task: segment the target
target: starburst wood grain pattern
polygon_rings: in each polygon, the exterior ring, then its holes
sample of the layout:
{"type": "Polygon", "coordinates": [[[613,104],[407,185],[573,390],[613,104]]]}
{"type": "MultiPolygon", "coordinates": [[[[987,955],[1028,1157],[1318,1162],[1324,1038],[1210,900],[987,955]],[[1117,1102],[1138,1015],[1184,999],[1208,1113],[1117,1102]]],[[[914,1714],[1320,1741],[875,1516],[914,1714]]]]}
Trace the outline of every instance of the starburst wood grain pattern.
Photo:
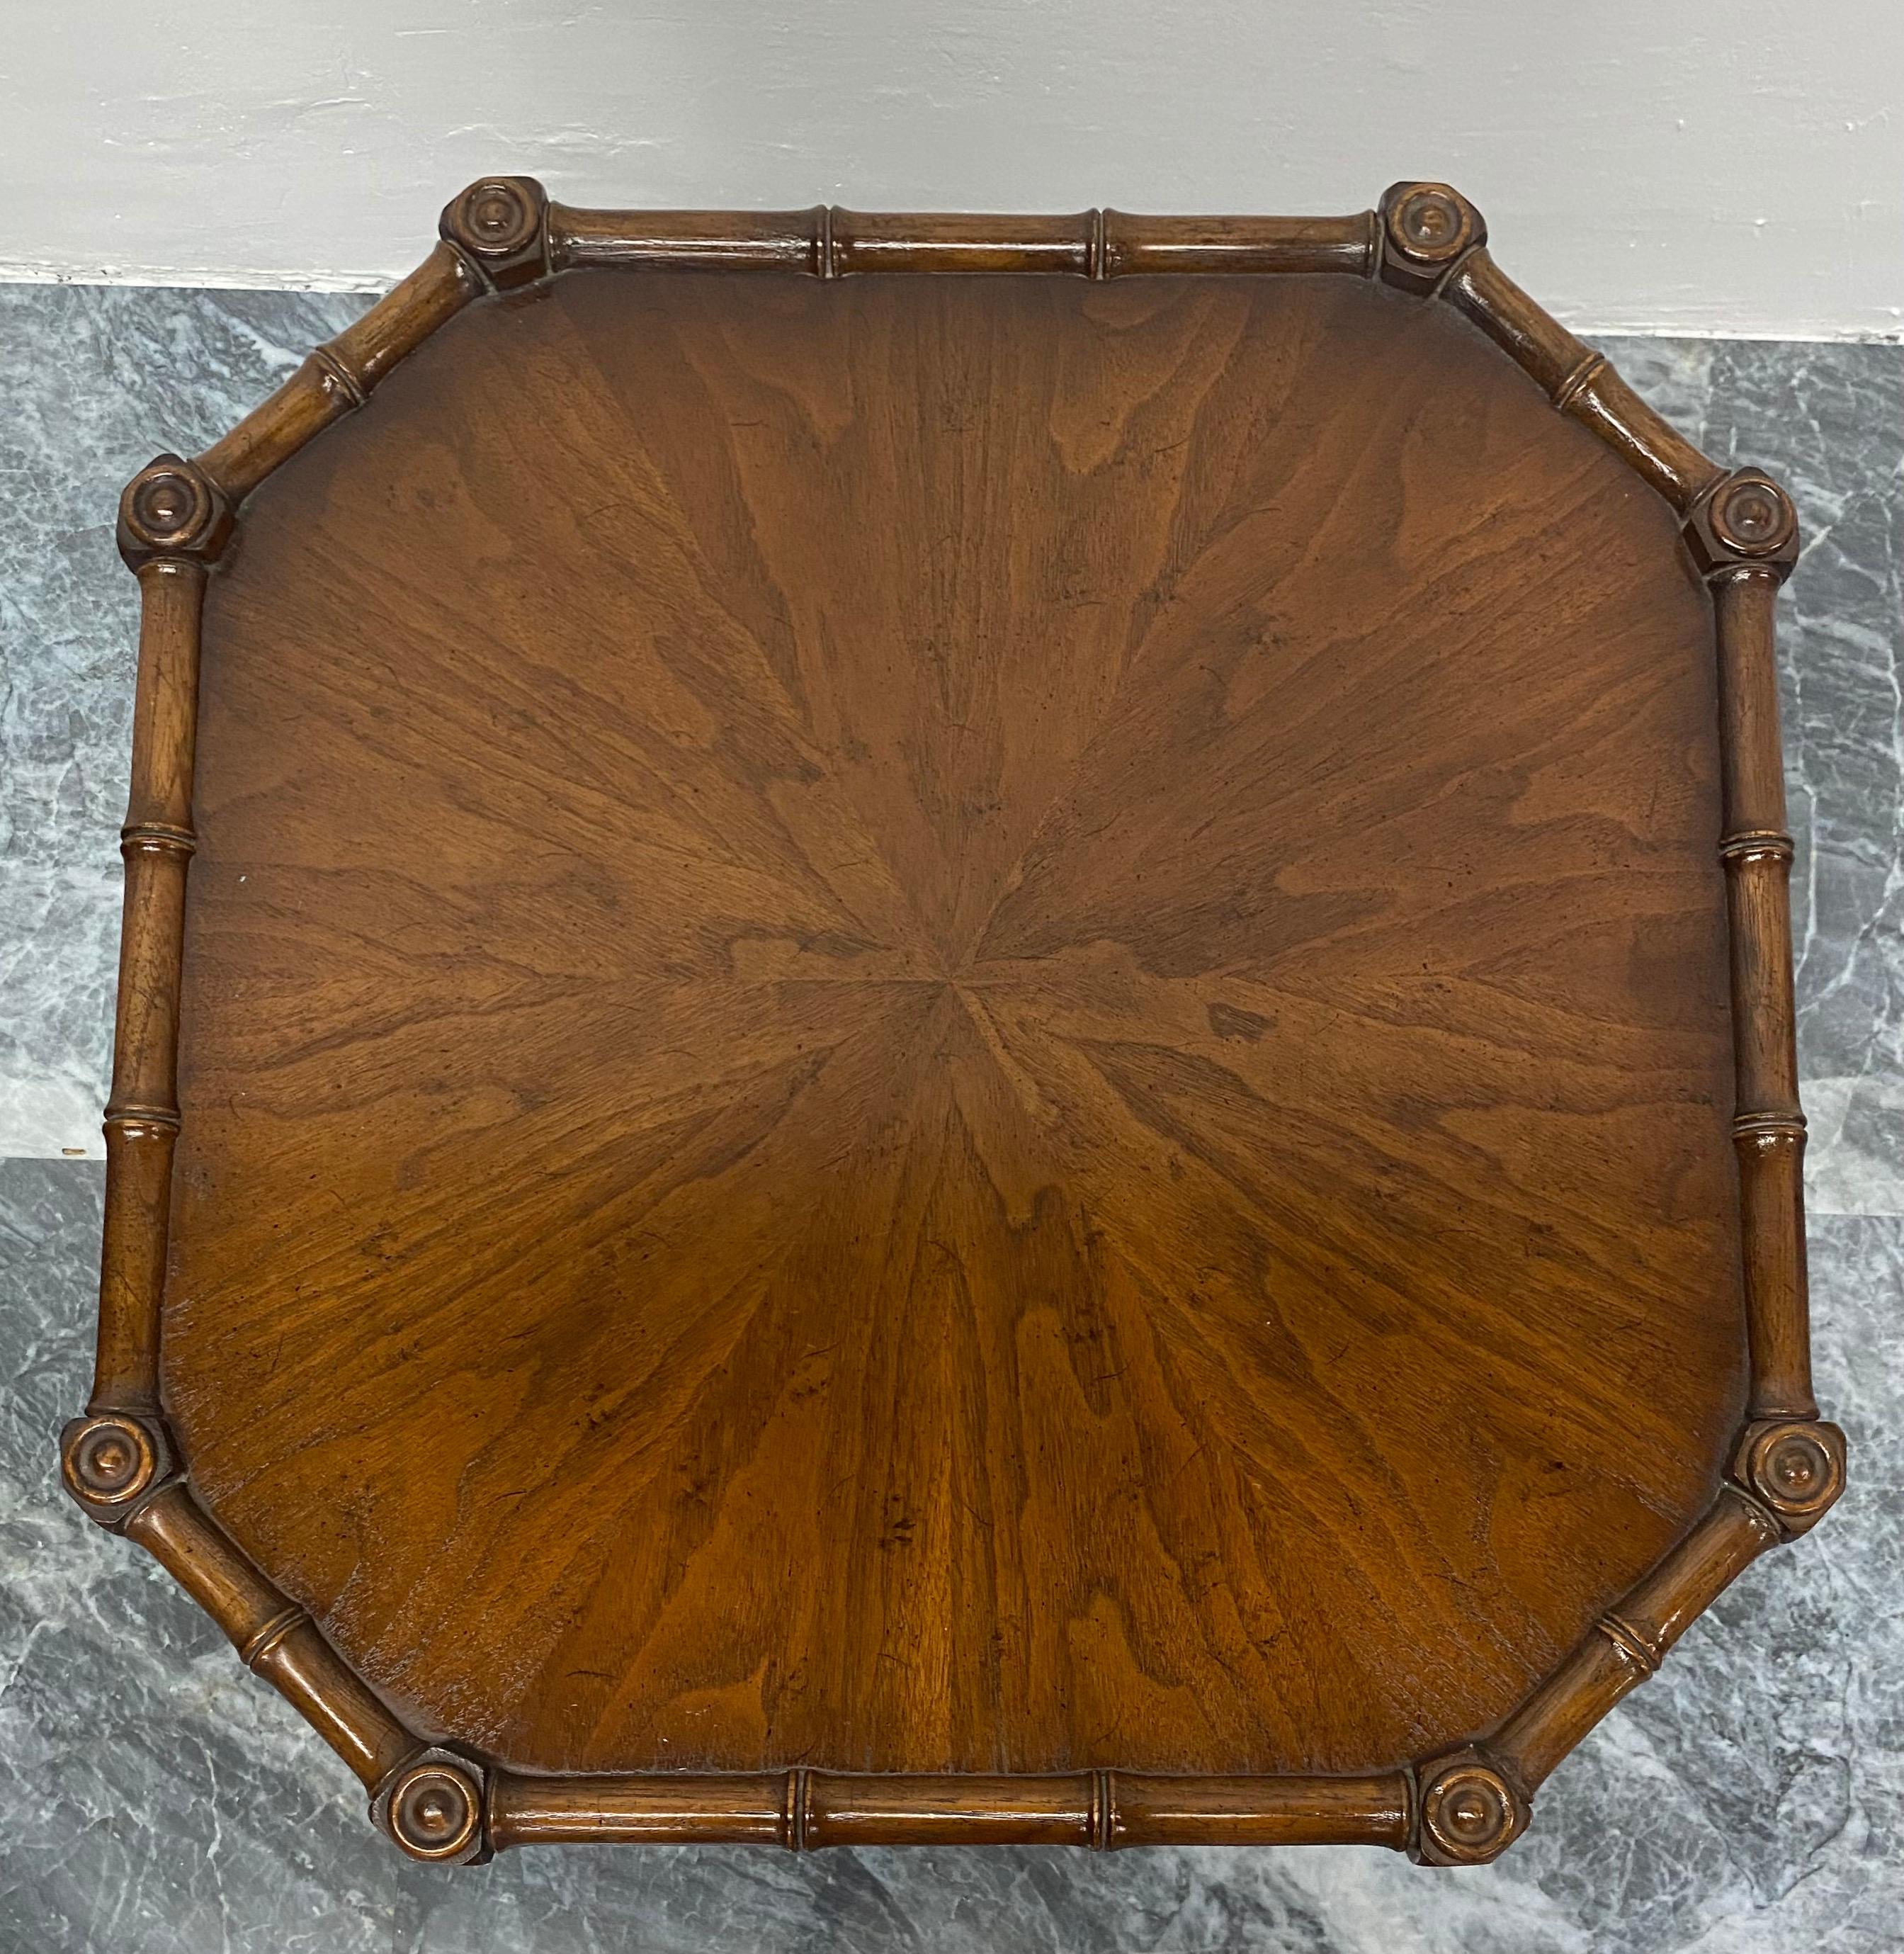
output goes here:
{"type": "Polygon", "coordinates": [[[415,1858],[467,1863],[535,1840],[846,1843],[1383,1843],[1431,1865],[1479,1864],[1514,1842],[1544,1780],[1754,1557],[1815,1525],[1844,1486],[1845,1442],[1811,1393],[1773,601],[1799,550],[1791,499],[1756,468],[1718,469],[1492,263],[1481,214],[1446,184],[1401,184],[1350,218],[579,211],[499,177],[453,199],[425,262],[195,461],[162,454],[127,485],[117,534],[143,598],[96,1360],[88,1406],[61,1434],[61,1478],[93,1519],[148,1549],[365,1785],[372,1821],[415,1858]]]}
{"type": "Polygon", "coordinates": [[[527,1770],[1350,1773],[1392,1765],[1500,1720],[1707,1507],[1745,1406],[1711,608],[1662,503],[1449,309],[1353,279],[817,281],[573,278],[463,313],[246,506],[240,548],[208,595],[164,1384],[199,1498],[407,1718],[527,1770]]]}

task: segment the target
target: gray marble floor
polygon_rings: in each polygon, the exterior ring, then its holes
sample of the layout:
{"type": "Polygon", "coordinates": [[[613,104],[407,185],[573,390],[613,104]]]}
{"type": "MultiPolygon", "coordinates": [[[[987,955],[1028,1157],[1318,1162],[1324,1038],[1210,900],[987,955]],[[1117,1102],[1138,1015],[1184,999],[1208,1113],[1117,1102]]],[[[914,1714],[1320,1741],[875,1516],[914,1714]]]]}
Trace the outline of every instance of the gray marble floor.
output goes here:
{"type": "Polygon", "coordinates": [[[1432,1875],[1375,1851],[838,1852],[802,1858],[717,1849],[545,1849],[455,1872],[405,1863],[366,1829],[356,1789],[330,1755],[143,1557],[92,1530],[55,1493],[49,1440],[83,1395],[102,1182],[96,1136],[108,1048],[118,887],[115,852],[130,713],[134,603],[110,539],[116,488],[157,447],[201,445],[357,307],[350,297],[17,286],[0,289],[0,385],[9,427],[0,540],[0,1949],[196,1954],[208,1950],[1313,1950],[1328,1954],[1787,1954],[1796,1948],[1868,1954],[1904,1945],[1904,1455],[1896,1413],[1904,1399],[1904,716],[1899,666],[1904,504],[1904,347],[1636,341],[1609,343],[1630,378],[1715,454],[1767,463],[1794,486],[1809,541],[1785,602],[1785,697],[1795,828],[1802,1061],[1815,1135],[1810,1180],[1821,1394],[1852,1434],[1853,1489],[1802,1550],[1761,1561],[1689,1635],[1661,1676],[1614,1714],[1543,1792],[1532,1834],[1494,1868],[1432,1875]]]}

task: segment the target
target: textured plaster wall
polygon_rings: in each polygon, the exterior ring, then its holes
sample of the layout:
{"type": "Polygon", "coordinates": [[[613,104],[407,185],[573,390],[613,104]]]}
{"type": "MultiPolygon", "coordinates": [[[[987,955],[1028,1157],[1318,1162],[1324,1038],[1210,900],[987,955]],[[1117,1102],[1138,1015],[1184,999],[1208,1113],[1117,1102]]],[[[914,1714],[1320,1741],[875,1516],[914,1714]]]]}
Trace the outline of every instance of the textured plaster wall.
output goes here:
{"type": "Polygon", "coordinates": [[[0,228],[0,276],[241,285],[378,286],[416,260],[438,205],[472,176],[503,168],[532,171],[571,202],[782,206],[830,199],[865,207],[1319,211],[1360,209],[1395,177],[1445,176],[1481,203],[1513,275],[1571,323],[1595,328],[1793,336],[1893,336],[1904,325],[1904,10],[1896,0],[1833,0],[1739,11],[1684,0],[823,0],[779,8],[758,0],[315,0],[300,8],[251,1],[183,11],[127,0],[38,8],[17,0],[0,39],[0,143],[10,190],[0,228]]]}

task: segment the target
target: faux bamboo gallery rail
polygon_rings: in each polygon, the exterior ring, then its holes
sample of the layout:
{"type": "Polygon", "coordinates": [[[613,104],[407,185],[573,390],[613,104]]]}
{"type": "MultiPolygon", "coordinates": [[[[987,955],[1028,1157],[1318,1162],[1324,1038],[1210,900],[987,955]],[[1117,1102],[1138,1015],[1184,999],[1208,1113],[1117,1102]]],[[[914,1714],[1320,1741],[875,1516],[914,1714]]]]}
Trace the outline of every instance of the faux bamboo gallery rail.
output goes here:
{"type": "Polygon", "coordinates": [[[119,542],[143,597],[113,1089],[105,1118],[108,1180],[96,1371],[88,1409],[62,1435],[64,1481],[89,1514],[145,1546],[220,1624],[244,1660],[296,1705],[366,1786],[376,1822],[415,1857],[459,1861],[532,1841],[752,1841],[796,1849],[844,1843],[1383,1843],[1438,1865],[1492,1859],[1524,1829],[1535,1790],[1600,1717],[1653,1672],[1691,1620],[1759,1553],[1810,1528],[1843,1487],[1843,1437],[1819,1418],[1810,1383],[1787,878],[1793,847],[1785,828],[1773,636],[1775,595],[1797,556],[1796,521],[1786,493],[1757,470],[1724,470],[1702,455],[1498,269],[1473,206],[1441,184],[1397,185],[1374,211],[1335,218],[870,215],[830,208],[781,213],[602,212],[554,205],[530,179],[498,177],[472,186],[444,212],[441,241],[422,265],[196,460],[162,455],[132,480],[121,502],[119,542]],[[1722,831],[1715,838],[1727,894],[1749,1405],[1725,1481],[1708,1512],[1502,1723],[1455,1748],[1359,1776],[1174,1778],[1100,1767],[1054,1777],[849,1776],[799,1768],[754,1775],[534,1776],[409,1731],[198,1503],[160,1401],[159,1333],[178,1101],[176,1060],[187,876],[193,850],[193,783],[200,620],[206,589],[248,495],[334,421],[362,408],[397,363],[466,306],[546,278],[594,268],[661,275],[679,268],[844,278],[906,274],[1053,275],[1081,278],[1286,274],[1371,279],[1459,312],[1672,507],[1714,605],[1724,778],[1722,831]]]}

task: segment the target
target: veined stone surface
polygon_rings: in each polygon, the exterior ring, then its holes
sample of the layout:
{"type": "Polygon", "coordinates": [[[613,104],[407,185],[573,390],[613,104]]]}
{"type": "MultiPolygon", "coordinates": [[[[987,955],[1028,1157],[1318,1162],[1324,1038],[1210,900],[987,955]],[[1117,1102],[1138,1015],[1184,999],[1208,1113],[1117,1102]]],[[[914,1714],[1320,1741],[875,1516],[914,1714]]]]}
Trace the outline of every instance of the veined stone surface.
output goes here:
{"type": "Polygon", "coordinates": [[[362,306],[350,297],[17,285],[0,288],[0,363],[16,438],[4,462],[10,519],[0,535],[0,1946],[47,1954],[387,1950],[472,1954],[780,1950],[1275,1954],[1875,1954],[1897,1947],[1904,1910],[1904,724],[1899,664],[1904,583],[1904,347],[1633,339],[1604,343],[1634,385],[1717,459],[1766,465],[1794,491],[1807,540],[1781,618],[1803,1089],[1814,1131],[1808,1188],[1819,1396],[1854,1447],[1846,1498],[1802,1547],[1758,1562],[1543,1789],[1530,1834],[1495,1867],[1437,1874],[1375,1850],[1154,1850],[1106,1856],[1032,1849],[833,1851],[799,1858],[748,1848],[536,1848],[472,1870],[412,1864],[370,1831],[349,1774],[146,1557],[93,1529],[58,1492],[52,1444],[86,1388],[102,1182],[98,1127],[108,1066],[137,604],[111,542],[118,488],[155,451],[202,447],[362,306]]]}

